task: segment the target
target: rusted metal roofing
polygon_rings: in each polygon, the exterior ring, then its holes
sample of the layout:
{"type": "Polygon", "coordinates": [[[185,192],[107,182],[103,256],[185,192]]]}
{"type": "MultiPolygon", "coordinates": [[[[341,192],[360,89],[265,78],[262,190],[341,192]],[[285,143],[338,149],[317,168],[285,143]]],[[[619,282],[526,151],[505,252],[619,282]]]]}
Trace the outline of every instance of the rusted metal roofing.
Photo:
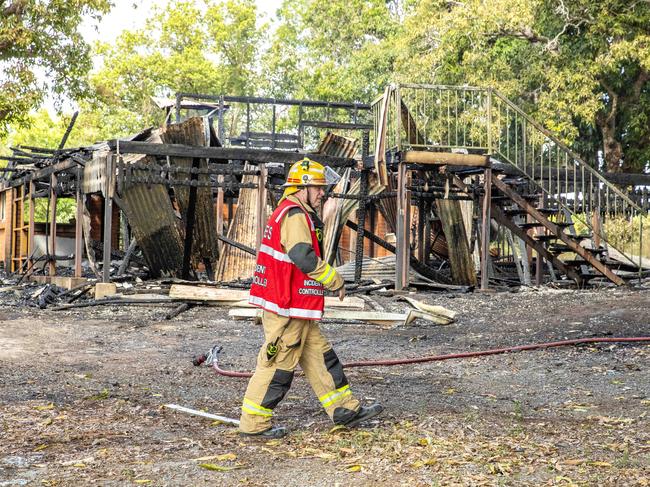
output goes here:
{"type": "MultiPolygon", "coordinates": [[[[332,264],[336,256],[336,245],[342,227],[353,212],[358,206],[358,200],[345,200],[338,198],[329,198],[323,205],[322,217],[324,222],[324,239],[323,243],[324,259],[332,264]]],[[[318,153],[339,157],[352,158],[356,155],[358,143],[356,139],[351,139],[328,132],[318,147],[318,153]]],[[[354,188],[357,188],[356,193],[358,193],[358,184],[350,186],[350,171],[347,167],[341,175],[341,179],[334,189],[334,193],[355,193],[354,188]]]]}
{"type": "MultiPolygon", "coordinates": [[[[212,187],[198,187],[197,192],[191,259],[194,267],[202,263],[210,266],[212,270],[216,269],[219,257],[216,233],[216,223],[212,192],[212,187]]],[[[210,128],[207,118],[195,117],[183,122],[165,126],[161,132],[161,138],[164,143],[172,143],[196,146],[210,146],[210,128]]],[[[179,205],[182,217],[186,218],[188,207],[190,186],[173,186],[174,192],[179,205]]],[[[171,157],[171,165],[192,169],[193,160],[188,158],[171,157]]],[[[210,175],[202,174],[198,176],[198,181],[209,181],[210,175]]],[[[200,159],[199,168],[208,168],[207,159],[200,159]]],[[[185,177],[189,180],[190,176],[189,170],[187,173],[178,173],[178,178],[185,177]]]]}
{"type": "Polygon", "coordinates": [[[328,132],[319,145],[317,152],[321,154],[338,157],[347,158],[352,158],[357,154],[358,140],[337,135],[331,132],[328,132]]]}
{"type": "Polygon", "coordinates": [[[95,193],[104,190],[106,166],[107,157],[111,154],[106,150],[94,151],[92,155],[92,160],[88,161],[85,166],[83,171],[82,190],[85,193],[95,193]]]}
{"type": "MultiPolygon", "coordinates": [[[[258,188],[241,188],[239,193],[238,204],[232,221],[227,233],[227,238],[256,249],[256,243],[258,223],[258,188]]],[[[226,244],[223,249],[216,276],[216,280],[227,281],[252,277],[255,268],[256,256],[226,244]]],[[[245,175],[241,183],[253,183],[258,182],[259,176],[245,175]]],[[[262,213],[262,218],[265,222],[269,213],[267,204],[262,213]]],[[[247,163],[244,169],[248,170],[252,167],[247,163]]]]}
{"type": "MultiPolygon", "coordinates": [[[[181,223],[172,206],[167,189],[164,185],[139,183],[125,186],[121,195],[122,208],[126,215],[134,236],[143,254],[152,275],[156,277],[162,275],[175,277],[179,275],[182,267],[183,243],[181,232],[181,223]]],[[[153,157],[140,155],[127,155],[122,158],[125,165],[137,163],[148,165],[157,163],[153,157]]],[[[158,132],[154,131],[147,139],[148,142],[161,142],[158,132]]],[[[134,170],[134,176],[146,176],[146,170],[134,170]]]]}
{"type": "MultiPolygon", "coordinates": [[[[363,258],[362,263],[362,279],[376,279],[382,281],[395,281],[396,267],[396,259],[394,255],[377,258],[363,258]]],[[[354,282],[355,268],[355,261],[353,260],[336,268],[337,272],[342,276],[345,281],[350,282],[354,282]]],[[[411,281],[429,281],[413,269],[409,267],[409,273],[411,281]]]]}

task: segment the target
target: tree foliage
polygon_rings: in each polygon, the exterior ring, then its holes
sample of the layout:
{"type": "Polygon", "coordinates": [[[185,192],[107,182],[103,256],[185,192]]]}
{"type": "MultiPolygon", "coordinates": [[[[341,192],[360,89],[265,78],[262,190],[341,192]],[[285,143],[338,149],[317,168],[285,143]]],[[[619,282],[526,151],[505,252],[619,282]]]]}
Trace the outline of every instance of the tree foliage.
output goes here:
{"type": "Polygon", "coordinates": [[[5,134],[10,124],[21,126],[27,123],[30,110],[37,109],[48,92],[61,96],[79,97],[87,92],[87,73],[91,66],[90,49],[78,30],[83,17],[87,15],[98,17],[109,10],[109,0],[14,0],[9,3],[0,0],[0,136],[5,134]]]}
{"type": "Polygon", "coordinates": [[[392,78],[392,66],[396,53],[391,41],[400,29],[399,18],[395,10],[399,2],[380,0],[358,0],[321,2],[312,0],[285,0],[278,13],[278,23],[269,50],[265,53],[264,64],[269,77],[269,91],[274,96],[366,102],[377,95],[392,78]]]}
{"type": "MultiPolygon", "coordinates": [[[[609,170],[639,171],[650,164],[650,2],[641,0],[572,0],[344,0],[284,0],[272,31],[258,19],[254,0],[176,0],[155,12],[143,29],[121,34],[114,43],[98,46],[101,68],[92,74],[93,102],[86,110],[88,135],[114,137],[137,131],[147,124],[160,122],[161,111],[150,101],[150,96],[170,97],[176,92],[249,95],[369,102],[391,81],[488,86],[497,88],[596,166],[609,170]]],[[[33,70],[26,69],[32,60],[28,49],[7,51],[7,39],[22,39],[16,15],[11,12],[0,21],[0,60],[13,59],[16,74],[8,77],[10,65],[0,63],[6,78],[0,89],[15,94],[0,99],[0,131],[4,120],[26,120],[27,109],[40,101],[33,70]],[[8,112],[6,99],[14,110],[8,112]]],[[[42,61],[46,67],[68,66],[60,60],[77,53],[80,61],[53,83],[74,93],[81,91],[89,58],[81,42],[73,47],[55,37],[48,46],[66,45],[62,56],[42,61]]],[[[101,12],[102,0],[58,1],[59,12],[74,5],[92,12],[101,12]]],[[[79,17],[73,14],[62,29],[73,40],[79,17]]],[[[34,0],[21,0],[25,12],[43,8],[34,0]]]]}
{"type": "Polygon", "coordinates": [[[143,29],[133,32],[125,32],[112,44],[99,45],[98,53],[103,61],[101,69],[90,78],[96,91],[95,108],[104,112],[107,118],[117,117],[116,110],[122,110],[120,117],[124,129],[133,129],[159,121],[160,111],[151,100],[150,96],[169,97],[177,92],[219,94],[254,94],[259,80],[255,65],[265,34],[265,25],[257,26],[256,6],[254,0],[240,0],[193,2],[182,0],[169,3],[163,10],[157,10],[143,29]]]}
{"type": "Polygon", "coordinates": [[[401,79],[496,87],[521,105],[536,118],[583,154],[595,161],[600,151],[606,170],[641,170],[650,162],[650,129],[648,125],[650,86],[650,4],[646,2],[575,0],[571,2],[544,0],[467,0],[460,2],[437,0],[421,0],[409,13],[399,42],[401,54],[395,66],[401,79]]]}

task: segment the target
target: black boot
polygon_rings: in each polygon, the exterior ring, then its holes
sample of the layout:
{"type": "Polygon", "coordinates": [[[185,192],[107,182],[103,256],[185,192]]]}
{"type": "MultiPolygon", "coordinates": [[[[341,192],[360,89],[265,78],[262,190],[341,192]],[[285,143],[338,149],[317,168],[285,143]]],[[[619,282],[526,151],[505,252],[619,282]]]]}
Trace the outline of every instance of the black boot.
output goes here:
{"type": "Polygon", "coordinates": [[[264,439],[278,439],[288,435],[288,429],[282,426],[276,426],[260,432],[254,433],[239,432],[242,437],[248,437],[264,439]]]}
{"type": "Polygon", "coordinates": [[[361,406],[357,412],[352,411],[342,408],[337,408],[334,413],[334,422],[337,424],[343,425],[349,428],[355,427],[361,423],[378,415],[383,411],[383,406],[377,402],[369,406],[361,406]]]}

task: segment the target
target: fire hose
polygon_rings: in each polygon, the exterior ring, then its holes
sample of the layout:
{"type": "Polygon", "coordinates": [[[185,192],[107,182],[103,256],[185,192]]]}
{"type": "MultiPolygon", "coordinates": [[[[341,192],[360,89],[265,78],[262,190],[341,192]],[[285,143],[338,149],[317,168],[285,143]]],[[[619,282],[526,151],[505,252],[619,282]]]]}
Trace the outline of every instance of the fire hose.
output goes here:
{"type": "MultiPolygon", "coordinates": [[[[572,339],[560,341],[523,345],[479,351],[427,356],[411,358],[380,360],[357,361],[343,364],[344,368],[375,366],[385,366],[404,365],[456,359],[460,359],[516,352],[565,346],[602,343],[650,343],[650,336],[644,337],[613,337],[572,339]]],[[[223,348],[216,344],[208,353],[193,358],[193,365],[198,366],[204,363],[209,366],[211,365],[217,374],[228,377],[248,378],[254,375],[249,372],[233,371],[222,369],[218,363],[218,356],[223,348]]]]}

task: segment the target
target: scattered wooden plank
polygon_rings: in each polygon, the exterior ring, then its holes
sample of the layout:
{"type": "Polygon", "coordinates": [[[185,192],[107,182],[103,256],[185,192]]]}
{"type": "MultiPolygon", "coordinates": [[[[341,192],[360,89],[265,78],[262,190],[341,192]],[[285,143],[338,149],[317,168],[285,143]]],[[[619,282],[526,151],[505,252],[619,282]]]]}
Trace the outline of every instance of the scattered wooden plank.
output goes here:
{"type": "Polygon", "coordinates": [[[440,324],[448,324],[455,321],[456,313],[453,311],[438,305],[431,305],[414,299],[406,296],[403,299],[408,302],[418,310],[426,313],[437,318],[439,318],[440,324]]]}
{"type": "MultiPolygon", "coordinates": [[[[242,302],[246,308],[248,305],[249,291],[241,289],[228,289],[188,285],[174,284],[170,287],[169,296],[172,300],[195,301],[200,301],[230,305],[236,304],[239,308],[242,302]]],[[[354,297],[346,297],[342,302],[336,297],[325,296],[325,308],[364,309],[365,304],[362,299],[354,297]]]]}
{"type": "Polygon", "coordinates": [[[248,300],[249,293],[248,290],[238,289],[229,289],[187,285],[174,284],[170,287],[169,298],[176,300],[201,301],[234,302],[248,300]]]}
{"type": "Polygon", "coordinates": [[[171,311],[166,314],[165,317],[166,320],[170,320],[174,318],[184,312],[192,308],[194,305],[191,303],[183,302],[185,303],[182,303],[171,311]]]}

